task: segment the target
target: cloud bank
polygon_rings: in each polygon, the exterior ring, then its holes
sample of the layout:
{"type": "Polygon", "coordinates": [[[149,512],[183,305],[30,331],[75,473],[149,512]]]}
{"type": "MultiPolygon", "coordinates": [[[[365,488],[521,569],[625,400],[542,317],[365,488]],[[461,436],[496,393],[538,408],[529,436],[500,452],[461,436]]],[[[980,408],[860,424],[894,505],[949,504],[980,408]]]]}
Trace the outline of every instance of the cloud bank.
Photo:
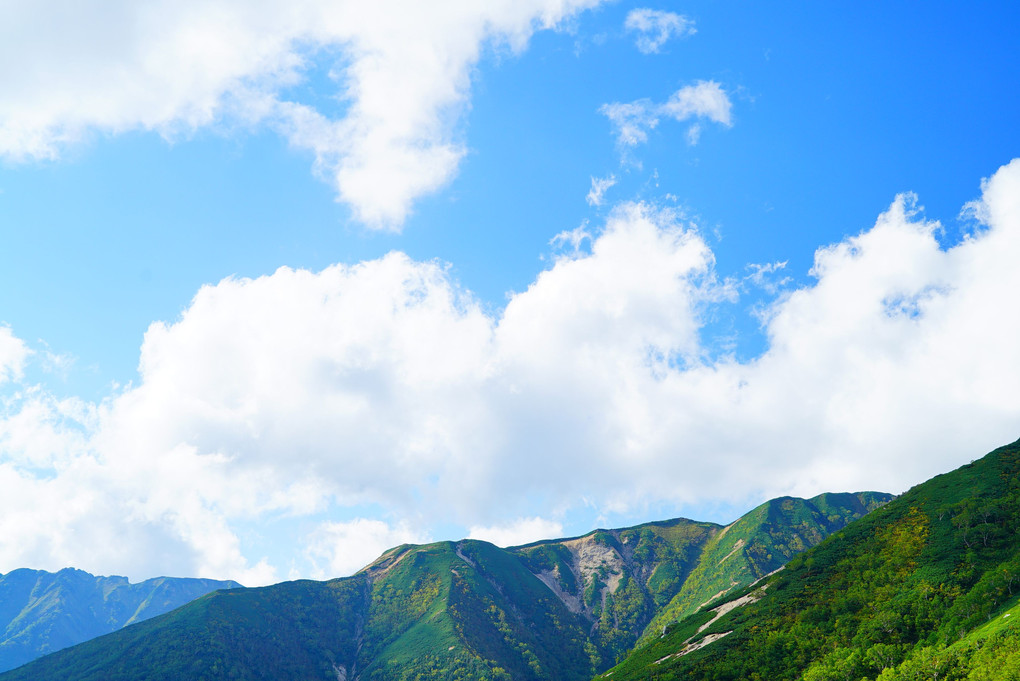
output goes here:
{"type": "Polygon", "coordinates": [[[350,206],[356,218],[371,227],[395,229],[403,223],[416,198],[437,190],[452,178],[465,151],[457,130],[469,98],[471,70],[486,47],[521,51],[535,30],[552,28],[599,0],[501,0],[483,3],[331,0],[271,0],[255,3],[236,0],[159,0],[143,3],[120,0],[84,0],[70,4],[56,0],[17,0],[5,3],[0,34],[0,156],[15,160],[50,159],[91,137],[137,130],[155,131],[173,140],[205,127],[267,126],[283,134],[294,147],[312,152],[317,172],[334,185],[338,198],[350,206]],[[329,84],[311,83],[326,105],[309,104],[295,94],[317,66],[328,71],[329,84]]]}
{"type": "MultiPolygon", "coordinates": [[[[742,502],[786,493],[808,495],[827,490],[901,490],[1020,435],[1020,345],[1015,293],[1020,287],[1020,164],[1018,159],[988,178],[970,212],[985,222],[961,243],[943,249],[910,195],[899,196],[870,229],[816,251],[812,284],[783,294],[764,312],[768,349],[751,362],[710,358],[699,332],[714,306],[737,297],[739,286],[716,272],[712,249],[684,214],[641,203],[621,203],[589,238],[579,239],[498,313],[487,310],[437,262],[415,262],[402,253],[316,272],[286,269],[255,279],[230,279],[202,288],[178,321],[152,324],[141,347],[140,380],[97,406],[53,397],[27,386],[6,399],[0,427],[0,568],[67,565],[146,576],[170,570],[261,583],[289,574],[322,575],[355,569],[385,545],[430,537],[429,528],[453,522],[477,535],[513,543],[564,523],[572,509],[589,506],[608,514],[664,503],[680,509],[720,499],[742,502]],[[251,549],[250,528],[288,517],[315,525],[290,540],[307,562],[288,567],[251,549]],[[364,508],[386,509],[370,519],[364,508]]],[[[3,347],[19,346],[9,330],[3,347]]]]}

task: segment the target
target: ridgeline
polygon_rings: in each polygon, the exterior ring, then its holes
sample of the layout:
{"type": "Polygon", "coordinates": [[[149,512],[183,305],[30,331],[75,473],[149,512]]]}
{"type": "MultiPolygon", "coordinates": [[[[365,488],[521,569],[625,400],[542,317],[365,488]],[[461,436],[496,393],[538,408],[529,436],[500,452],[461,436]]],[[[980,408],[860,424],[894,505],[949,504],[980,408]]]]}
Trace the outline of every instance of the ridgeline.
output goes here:
{"type": "Polygon", "coordinates": [[[657,641],[664,625],[697,610],[703,603],[738,591],[857,518],[889,501],[890,495],[869,492],[854,494],[826,494],[807,500],[788,497],[767,502],[728,526],[678,519],[504,549],[475,540],[396,547],[352,577],[320,582],[301,580],[262,588],[216,591],[169,613],[53,654],[0,676],[1,681],[118,681],[228,679],[414,681],[436,679],[585,681],[625,659],[638,641],[657,641]]]}
{"type": "Polygon", "coordinates": [[[69,568],[55,573],[28,569],[19,569],[0,576],[0,672],[15,668],[41,656],[114,631],[123,627],[170,611],[214,590],[241,587],[236,582],[201,579],[160,577],[133,584],[124,577],[97,577],[83,571],[69,568]]]}

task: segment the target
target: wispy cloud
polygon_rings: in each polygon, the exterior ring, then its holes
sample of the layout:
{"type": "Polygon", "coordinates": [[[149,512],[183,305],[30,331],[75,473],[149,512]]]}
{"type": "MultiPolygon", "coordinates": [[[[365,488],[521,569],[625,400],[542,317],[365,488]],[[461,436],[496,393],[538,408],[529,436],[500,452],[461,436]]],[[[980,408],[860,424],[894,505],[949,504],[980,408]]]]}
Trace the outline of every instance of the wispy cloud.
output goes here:
{"type": "Polygon", "coordinates": [[[693,34],[697,31],[692,20],[684,16],[671,12],[646,8],[637,8],[630,11],[625,20],[624,26],[629,31],[637,34],[636,45],[641,52],[647,54],[658,53],[664,44],[673,38],[682,38],[693,34]]]}
{"type": "Polygon", "coordinates": [[[606,191],[616,184],[617,180],[614,174],[609,176],[601,178],[591,177],[591,188],[586,197],[587,204],[596,207],[602,206],[606,191]]]}
{"type": "Polygon", "coordinates": [[[641,99],[626,103],[617,102],[605,104],[598,110],[609,119],[613,127],[618,144],[622,147],[633,147],[647,141],[649,132],[659,124],[661,118],[668,118],[681,122],[696,119],[688,128],[687,138],[690,145],[698,144],[702,130],[700,120],[709,120],[728,127],[732,126],[732,105],[728,96],[719,83],[712,81],[699,81],[693,84],[685,86],[674,92],[666,102],[657,104],[648,99],[641,99]]]}
{"type": "Polygon", "coordinates": [[[776,294],[779,290],[793,281],[790,276],[776,276],[780,273],[785,271],[788,261],[766,263],[752,263],[747,265],[746,270],[750,273],[745,277],[746,281],[772,295],[776,294]]]}
{"type": "Polygon", "coordinates": [[[573,230],[566,230],[557,234],[550,240],[549,244],[554,248],[561,249],[569,246],[571,250],[569,255],[576,256],[579,252],[582,244],[586,241],[591,242],[593,237],[588,228],[587,221],[573,230]]]}
{"type": "Polygon", "coordinates": [[[648,138],[648,132],[658,126],[658,107],[646,98],[627,103],[614,102],[602,105],[598,111],[609,119],[615,130],[618,143],[622,146],[631,147],[646,142],[648,138]]]}

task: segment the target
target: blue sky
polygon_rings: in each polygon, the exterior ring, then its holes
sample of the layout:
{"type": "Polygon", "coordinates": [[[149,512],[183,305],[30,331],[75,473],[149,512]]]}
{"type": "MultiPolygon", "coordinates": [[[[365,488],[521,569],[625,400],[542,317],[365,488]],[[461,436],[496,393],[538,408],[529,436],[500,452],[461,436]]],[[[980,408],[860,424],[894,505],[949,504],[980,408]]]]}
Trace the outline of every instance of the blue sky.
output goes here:
{"type": "Polygon", "coordinates": [[[1013,3],[820,4],[530,2],[469,9],[441,3],[424,16],[396,1],[377,13],[340,2],[268,3],[258,9],[220,0],[188,3],[85,3],[76,17],[56,14],[45,2],[13,3],[0,37],[0,350],[0,474],[11,491],[0,568],[71,566],[140,578],[166,573],[232,578],[248,583],[350,572],[392,543],[475,536],[508,543],[676,515],[726,522],[769,496],[867,488],[898,491],[1018,436],[1020,405],[1009,384],[1020,358],[1006,338],[1019,317],[1007,262],[1017,216],[1020,94],[1014,35],[1020,12],[1013,3]],[[102,549],[104,537],[131,537],[130,546],[102,549]]]}

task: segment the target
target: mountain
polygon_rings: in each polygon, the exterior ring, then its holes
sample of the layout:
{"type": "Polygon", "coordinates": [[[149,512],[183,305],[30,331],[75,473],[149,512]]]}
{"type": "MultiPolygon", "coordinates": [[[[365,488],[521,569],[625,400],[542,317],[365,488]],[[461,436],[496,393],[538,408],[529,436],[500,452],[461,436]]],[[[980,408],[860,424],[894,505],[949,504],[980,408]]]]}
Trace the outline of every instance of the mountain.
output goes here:
{"type": "Polygon", "coordinates": [[[509,550],[521,557],[528,569],[548,585],[572,612],[581,615],[600,654],[598,664],[618,661],[641,637],[648,638],[669,622],[682,618],[707,601],[744,586],[784,565],[789,559],[859,517],[889,501],[890,495],[870,492],[822,495],[809,499],[783,497],[766,502],[726,527],[680,519],[617,530],[599,530],[579,538],[539,542],[509,550]]]}
{"type": "Polygon", "coordinates": [[[891,497],[875,493],[818,496],[810,500],[785,498],[766,503],[729,526],[679,519],[502,549],[486,542],[471,540],[395,547],[352,577],[320,582],[303,580],[261,588],[213,592],[172,612],[54,654],[0,676],[1,681],[28,680],[94,681],[189,679],[320,679],[362,681],[447,679],[584,681],[623,658],[664,607],[683,614],[687,600],[698,604],[720,592],[737,589],[891,497]],[[698,583],[686,586],[698,574],[698,583]]]}
{"type": "Polygon", "coordinates": [[[165,613],[213,590],[241,586],[234,582],[199,579],[178,579],[162,577],[131,585],[125,577],[97,577],[82,571],[68,568],[55,573],[26,569],[18,569],[0,577],[0,672],[12,669],[41,656],[119,629],[127,625],[165,613]]]}
{"type": "Polygon", "coordinates": [[[923,483],[793,559],[782,571],[708,604],[634,651],[624,662],[600,677],[612,681],[659,679],[707,680],[746,679],[860,680],[955,679],[1020,680],[1020,440],[959,469],[923,483]]]}
{"type": "Polygon", "coordinates": [[[764,503],[715,535],[706,546],[697,566],[674,598],[658,612],[644,632],[643,642],[661,634],[663,627],[688,616],[710,601],[749,584],[779,569],[797,554],[819,543],[829,535],[891,500],[891,495],[871,492],[859,493],[823,494],[808,500],[784,497],[764,503]]]}

